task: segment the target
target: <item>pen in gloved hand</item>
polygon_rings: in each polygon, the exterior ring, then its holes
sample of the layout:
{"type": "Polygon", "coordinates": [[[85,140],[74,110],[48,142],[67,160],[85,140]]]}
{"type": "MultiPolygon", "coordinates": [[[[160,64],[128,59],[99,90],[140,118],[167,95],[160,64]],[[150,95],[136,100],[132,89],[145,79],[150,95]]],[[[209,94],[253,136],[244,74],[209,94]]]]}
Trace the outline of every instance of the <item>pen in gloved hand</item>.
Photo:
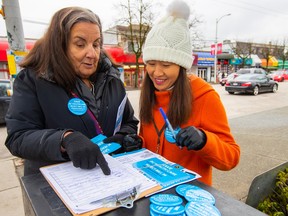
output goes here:
{"type": "MultiPolygon", "coordinates": [[[[159,109],[161,113],[161,114],[165,121],[168,128],[172,135],[175,140],[176,140],[176,135],[173,128],[166,115],[163,109],[160,107],[159,109]]],[[[178,146],[180,147],[181,150],[182,148],[182,146],[178,146]]]]}

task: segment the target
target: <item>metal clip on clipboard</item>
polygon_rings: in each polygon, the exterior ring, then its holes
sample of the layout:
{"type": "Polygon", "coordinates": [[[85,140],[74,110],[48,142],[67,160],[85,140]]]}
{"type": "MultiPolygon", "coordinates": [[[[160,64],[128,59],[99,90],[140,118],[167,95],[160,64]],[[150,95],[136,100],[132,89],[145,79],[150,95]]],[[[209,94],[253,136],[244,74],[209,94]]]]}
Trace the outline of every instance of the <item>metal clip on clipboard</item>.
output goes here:
{"type": "Polygon", "coordinates": [[[135,200],[139,195],[139,191],[140,185],[135,187],[134,187],[122,192],[117,194],[113,196],[108,197],[107,199],[103,200],[103,206],[106,207],[119,207],[132,208],[135,200]]]}

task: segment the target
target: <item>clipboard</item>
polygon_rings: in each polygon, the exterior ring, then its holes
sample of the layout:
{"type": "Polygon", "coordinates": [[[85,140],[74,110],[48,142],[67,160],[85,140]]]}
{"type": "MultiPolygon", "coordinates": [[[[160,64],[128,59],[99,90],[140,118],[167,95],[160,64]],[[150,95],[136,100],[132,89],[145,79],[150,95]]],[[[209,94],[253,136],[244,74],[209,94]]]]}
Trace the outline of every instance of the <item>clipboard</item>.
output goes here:
{"type": "MultiPolygon", "coordinates": [[[[87,212],[81,214],[77,214],[75,213],[70,209],[66,206],[69,210],[73,216],[96,216],[104,213],[121,207],[122,206],[112,207],[110,208],[104,207],[87,212]]],[[[156,192],[161,190],[163,188],[159,185],[158,185],[142,193],[137,197],[139,198],[134,199],[133,202],[138,200],[150,194],[156,193],[156,192]]],[[[64,203],[65,205],[65,202],[64,203]]]]}
{"type": "MultiPolygon", "coordinates": [[[[66,166],[69,167],[73,166],[71,162],[66,162],[64,163],[42,167],[41,166],[40,170],[44,177],[55,192],[69,210],[72,215],[89,216],[95,216],[112,210],[123,206],[128,208],[133,206],[133,202],[143,197],[156,192],[163,188],[158,184],[156,184],[152,187],[146,189],[140,192],[139,187],[134,185],[137,183],[132,184],[134,186],[124,190],[116,193],[111,196],[108,196],[103,199],[97,201],[98,203],[96,208],[88,211],[80,212],[75,210],[67,198],[65,193],[60,189],[59,191],[59,186],[63,182],[59,181],[59,185],[55,183],[57,176],[53,171],[63,167],[63,169],[66,169],[66,166]],[[112,207],[109,206],[111,200],[112,203],[116,203],[116,205],[112,207]]],[[[131,170],[131,168],[124,166],[125,170],[129,171],[136,172],[131,170]]],[[[73,167],[75,170],[78,169],[78,171],[82,169],[73,167]]],[[[104,156],[109,158],[112,156],[106,155],[104,156]]],[[[123,165],[117,161],[119,163],[119,167],[123,165]]],[[[101,169],[98,167],[99,171],[101,169]]],[[[61,187],[66,187],[62,185],[61,187]]],[[[123,187],[116,187],[119,188],[123,187]]],[[[109,185],[106,186],[109,187],[109,185]]],[[[136,182],[138,181],[133,181],[136,182]]]]}
{"type": "MultiPolygon", "coordinates": [[[[89,211],[84,213],[78,214],[73,211],[62,198],[58,191],[55,188],[51,182],[45,178],[49,184],[61,200],[73,216],[97,216],[101,214],[105,213],[118,208],[122,207],[123,206],[109,207],[103,207],[89,211]]],[[[162,189],[163,188],[159,185],[142,192],[136,199],[133,199],[133,202],[138,200],[150,194],[153,194],[162,189]]],[[[129,198],[130,194],[127,194],[127,198],[129,198]]]]}

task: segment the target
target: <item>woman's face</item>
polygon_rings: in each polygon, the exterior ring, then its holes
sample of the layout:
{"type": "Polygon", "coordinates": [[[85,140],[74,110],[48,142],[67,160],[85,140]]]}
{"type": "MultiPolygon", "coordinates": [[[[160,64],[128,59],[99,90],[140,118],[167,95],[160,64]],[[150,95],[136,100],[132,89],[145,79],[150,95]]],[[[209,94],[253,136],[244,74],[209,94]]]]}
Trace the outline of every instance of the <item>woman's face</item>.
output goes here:
{"type": "Polygon", "coordinates": [[[148,74],[153,83],[155,88],[160,91],[163,91],[168,89],[173,86],[178,77],[180,70],[180,66],[176,64],[168,62],[152,60],[151,60],[147,62],[146,67],[148,74]]]}
{"type": "Polygon", "coordinates": [[[79,22],[74,25],[71,30],[68,42],[68,46],[67,53],[68,57],[73,65],[78,76],[84,79],[88,78],[96,71],[99,59],[100,54],[101,40],[101,36],[99,27],[95,24],[84,22],[79,22]]]}

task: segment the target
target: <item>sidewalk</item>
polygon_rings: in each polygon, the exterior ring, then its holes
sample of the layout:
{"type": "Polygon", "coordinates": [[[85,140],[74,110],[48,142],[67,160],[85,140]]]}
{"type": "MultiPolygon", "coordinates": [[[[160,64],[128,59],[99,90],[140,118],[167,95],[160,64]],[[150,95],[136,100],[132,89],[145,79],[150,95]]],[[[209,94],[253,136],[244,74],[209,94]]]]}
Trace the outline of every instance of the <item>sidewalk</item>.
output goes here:
{"type": "MultiPolygon", "coordinates": [[[[22,160],[11,155],[10,153],[4,144],[6,137],[0,136],[0,171],[1,175],[0,182],[0,215],[19,216],[24,216],[24,209],[23,205],[21,188],[19,179],[17,175],[17,171],[22,176],[22,160]]],[[[7,134],[5,125],[0,125],[0,134],[7,134]]]]}
{"type": "MultiPolygon", "coordinates": [[[[250,185],[254,177],[282,163],[287,161],[288,150],[287,145],[288,135],[287,131],[288,125],[288,107],[283,107],[275,109],[247,115],[229,120],[232,132],[241,148],[241,160],[238,166],[234,169],[228,172],[214,170],[213,179],[213,186],[217,189],[241,201],[245,202],[250,185]]],[[[23,169],[20,158],[12,157],[4,145],[5,137],[0,137],[0,169],[1,173],[0,186],[0,215],[19,216],[24,216],[24,211],[20,184],[16,172],[20,175],[23,169]]],[[[0,126],[0,133],[4,134],[5,126],[0,126]]]]}

